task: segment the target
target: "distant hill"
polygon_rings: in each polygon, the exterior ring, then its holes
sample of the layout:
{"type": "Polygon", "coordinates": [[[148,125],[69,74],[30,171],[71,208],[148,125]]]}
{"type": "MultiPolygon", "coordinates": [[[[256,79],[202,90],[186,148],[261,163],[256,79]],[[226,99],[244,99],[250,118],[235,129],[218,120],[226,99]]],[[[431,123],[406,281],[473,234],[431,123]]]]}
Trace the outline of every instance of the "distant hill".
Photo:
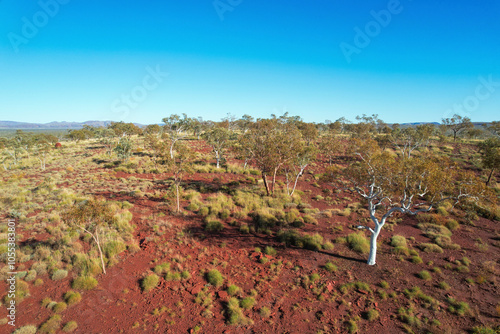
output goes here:
{"type": "Polygon", "coordinates": [[[85,125],[93,126],[98,127],[105,127],[112,122],[110,121],[97,121],[75,122],[53,122],[41,124],[42,123],[29,123],[25,122],[5,121],[0,121],[0,129],[81,129],[85,125]]]}

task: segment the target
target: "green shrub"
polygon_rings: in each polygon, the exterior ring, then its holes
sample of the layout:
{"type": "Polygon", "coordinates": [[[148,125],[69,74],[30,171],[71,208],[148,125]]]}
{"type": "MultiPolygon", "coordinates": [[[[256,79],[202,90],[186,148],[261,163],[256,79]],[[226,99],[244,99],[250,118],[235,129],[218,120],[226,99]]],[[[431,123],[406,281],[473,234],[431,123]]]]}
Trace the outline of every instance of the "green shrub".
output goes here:
{"type": "Polygon", "coordinates": [[[450,230],[455,230],[459,228],[459,224],[456,220],[452,219],[449,219],[446,223],[446,227],[450,230]]]}
{"type": "Polygon", "coordinates": [[[72,258],[73,269],[80,275],[85,276],[91,276],[99,274],[102,272],[102,268],[99,259],[93,259],[89,258],[87,254],[75,253],[72,258]]]}
{"type": "Polygon", "coordinates": [[[98,281],[94,278],[90,276],[81,276],[72,281],[72,288],[78,290],[89,290],[93,289],[98,285],[98,281]]]}
{"type": "Polygon", "coordinates": [[[110,259],[121,253],[126,250],[126,246],[123,242],[115,240],[106,243],[103,247],[103,251],[108,258],[110,259]]]}
{"type": "Polygon", "coordinates": [[[61,280],[67,277],[68,273],[68,271],[62,269],[58,269],[52,274],[51,279],[54,280],[61,280]]]}
{"type": "Polygon", "coordinates": [[[62,330],[65,332],[71,332],[75,331],[78,327],[78,326],[76,321],[69,321],[69,322],[65,324],[62,330]]]}
{"type": "Polygon", "coordinates": [[[213,285],[217,287],[223,286],[222,285],[224,281],[224,278],[220,272],[218,270],[214,269],[208,272],[206,276],[208,282],[213,285]]]}
{"type": "Polygon", "coordinates": [[[55,313],[61,313],[67,309],[67,304],[64,302],[60,302],[53,306],[52,309],[55,313]]]}
{"type": "Polygon", "coordinates": [[[37,272],[34,270],[29,270],[25,278],[25,281],[28,282],[35,280],[36,276],[37,276],[37,272]]]}
{"type": "Polygon", "coordinates": [[[451,304],[448,309],[451,313],[456,314],[460,316],[464,316],[464,315],[469,313],[470,311],[469,305],[465,302],[458,302],[454,299],[452,298],[448,298],[447,301],[451,304]]]}
{"type": "Polygon", "coordinates": [[[379,283],[380,287],[382,287],[384,289],[388,289],[390,286],[387,281],[384,280],[379,283]]]}
{"type": "Polygon", "coordinates": [[[418,247],[427,253],[443,253],[443,249],[439,246],[435,244],[429,243],[421,243],[418,247]]]}
{"type": "Polygon", "coordinates": [[[222,231],[224,228],[223,224],[218,220],[209,220],[206,225],[205,228],[205,230],[211,232],[215,232],[222,231]]]}
{"type": "Polygon", "coordinates": [[[276,256],[277,255],[277,251],[272,247],[268,246],[266,246],[264,250],[264,254],[272,256],[276,256]]]}
{"type": "Polygon", "coordinates": [[[234,296],[238,294],[240,292],[240,288],[237,286],[233,284],[231,285],[227,288],[227,291],[230,296],[234,296]]]}
{"type": "Polygon", "coordinates": [[[423,263],[422,257],[421,259],[419,256],[412,256],[411,258],[411,262],[415,264],[419,264],[423,263]]]}
{"type": "Polygon", "coordinates": [[[359,253],[364,254],[368,253],[370,250],[370,243],[363,233],[352,233],[348,235],[346,239],[348,244],[351,249],[359,253]]]}
{"type": "Polygon", "coordinates": [[[432,279],[432,275],[427,271],[426,270],[422,270],[422,271],[418,273],[418,277],[425,280],[429,280],[432,279]]]}
{"type": "Polygon", "coordinates": [[[252,297],[246,297],[240,301],[240,306],[244,309],[252,309],[255,304],[255,299],[252,297]]]}
{"type": "Polygon", "coordinates": [[[365,318],[369,321],[372,321],[378,319],[380,315],[378,311],[377,310],[372,308],[373,309],[369,309],[365,314],[365,318]]]}
{"type": "Polygon", "coordinates": [[[337,270],[337,266],[334,264],[330,262],[328,262],[324,265],[324,269],[330,272],[338,271],[337,270]]]}
{"type": "Polygon", "coordinates": [[[143,279],[141,283],[142,290],[146,292],[147,292],[153,289],[158,286],[159,280],[160,279],[158,275],[154,274],[150,274],[144,278],[143,279]]]}
{"type": "Polygon", "coordinates": [[[409,252],[408,248],[402,246],[398,246],[393,249],[393,250],[395,254],[400,255],[409,256],[409,252]]]}
{"type": "Polygon", "coordinates": [[[180,273],[182,274],[180,274],[182,279],[186,279],[186,280],[192,277],[191,276],[191,275],[188,270],[185,270],[180,273]]]}
{"type": "Polygon", "coordinates": [[[356,333],[358,332],[358,328],[357,321],[355,319],[351,319],[347,321],[347,329],[350,334],[356,333]]]}
{"type": "Polygon", "coordinates": [[[391,239],[391,246],[396,247],[402,247],[407,248],[407,242],[405,237],[398,235],[394,235],[391,239]]]}
{"type": "Polygon", "coordinates": [[[479,326],[477,326],[472,329],[472,334],[496,334],[500,333],[500,326],[499,326],[495,329],[491,327],[479,326]]]}
{"type": "Polygon", "coordinates": [[[242,233],[247,234],[250,232],[249,226],[247,224],[244,224],[240,225],[239,231],[242,233]]]}
{"type": "Polygon", "coordinates": [[[65,293],[64,298],[69,307],[80,302],[82,298],[79,292],[71,291],[69,291],[65,293]]]}
{"type": "Polygon", "coordinates": [[[55,334],[59,329],[61,325],[61,316],[56,314],[57,315],[54,315],[50,318],[44,323],[41,326],[38,331],[38,333],[55,334]]]}
{"type": "Polygon", "coordinates": [[[309,224],[317,225],[318,223],[317,219],[313,217],[310,215],[304,215],[303,217],[304,223],[309,224]]]}
{"type": "Polygon", "coordinates": [[[169,271],[170,269],[171,264],[167,262],[160,264],[155,266],[153,272],[159,275],[160,275],[169,271]]]}
{"type": "Polygon", "coordinates": [[[261,308],[259,312],[261,316],[261,317],[266,318],[268,318],[270,316],[271,312],[269,308],[264,306],[264,307],[261,308]]]}
{"type": "Polygon", "coordinates": [[[37,327],[34,325],[28,325],[21,327],[15,330],[12,334],[35,334],[37,331],[37,327]]]}
{"type": "Polygon", "coordinates": [[[229,299],[227,306],[228,323],[232,325],[244,325],[242,326],[254,324],[253,323],[253,321],[245,316],[242,311],[240,307],[238,299],[234,297],[233,297],[229,299]]]}

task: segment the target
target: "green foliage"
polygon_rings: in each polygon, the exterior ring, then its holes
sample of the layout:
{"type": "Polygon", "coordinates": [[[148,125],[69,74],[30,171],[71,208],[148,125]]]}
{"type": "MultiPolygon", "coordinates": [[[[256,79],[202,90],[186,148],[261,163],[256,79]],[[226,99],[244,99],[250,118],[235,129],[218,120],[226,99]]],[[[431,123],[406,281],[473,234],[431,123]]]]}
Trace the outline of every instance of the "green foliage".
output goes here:
{"type": "Polygon", "coordinates": [[[227,288],[227,291],[230,296],[234,296],[238,294],[242,290],[239,287],[233,284],[231,285],[227,288]]]}
{"type": "Polygon", "coordinates": [[[158,275],[154,274],[150,274],[144,278],[143,279],[141,283],[142,290],[146,292],[147,292],[153,289],[158,286],[159,280],[160,279],[158,275]]]}
{"type": "Polygon", "coordinates": [[[477,326],[472,329],[472,334],[498,334],[500,331],[500,326],[498,326],[495,328],[483,326],[477,326]]]}
{"type": "Polygon", "coordinates": [[[56,314],[57,315],[54,315],[50,318],[44,323],[41,326],[38,331],[38,333],[55,334],[60,328],[62,320],[60,315],[56,314]]]}
{"type": "Polygon", "coordinates": [[[224,281],[224,278],[220,272],[218,270],[214,269],[212,270],[211,270],[206,274],[206,278],[209,283],[217,287],[223,286],[222,285],[224,281]]]}
{"type": "Polygon", "coordinates": [[[448,308],[448,311],[454,314],[456,314],[460,316],[464,316],[464,315],[469,313],[470,309],[469,305],[465,302],[458,302],[454,299],[452,298],[448,298],[447,300],[450,305],[448,308]]]}
{"type": "Polygon", "coordinates": [[[261,316],[261,317],[266,318],[270,317],[271,311],[268,307],[265,307],[265,306],[261,308],[259,312],[261,316]]]}
{"type": "Polygon", "coordinates": [[[266,246],[264,250],[264,254],[272,256],[276,256],[277,255],[277,251],[272,247],[270,246],[266,246]]]}
{"type": "Polygon", "coordinates": [[[332,272],[337,271],[337,266],[334,264],[330,262],[328,262],[324,265],[324,269],[328,271],[328,272],[332,272]]]}
{"type": "Polygon", "coordinates": [[[348,235],[346,239],[348,244],[351,249],[359,253],[364,254],[368,253],[370,250],[370,244],[369,239],[365,237],[366,236],[362,233],[352,233],[348,235]]]}
{"type": "Polygon", "coordinates": [[[246,317],[243,313],[240,307],[240,304],[237,298],[233,297],[229,299],[227,306],[228,323],[232,325],[242,325],[244,326],[253,324],[253,321],[249,318],[246,317]]]}
{"type": "Polygon", "coordinates": [[[113,258],[117,255],[126,250],[126,245],[122,242],[117,240],[113,240],[108,242],[104,245],[103,250],[106,255],[109,259],[113,258]]]}
{"type": "Polygon", "coordinates": [[[422,271],[418,273],[418,277],[425,280],[429,280],[432,279],[432,275],[430,274],[431,273],[425,270],[422,270],[422,271]]]}
{"type": "Polygon", "coordinates": [[[253,308],[253,307],[255,304],[255,299],[252,297],[245,297],[247,298],[243,298],[240,302],[240,306],[244,309],[248,309],[246,310],[253,308]]]}
{"type": "Polygon", "coordinates": [[[372,321],[378,319],[380,315],[378,311],[375,309],[371,308],[364,314],[365,318],[369,321],[372,321]]]}
{"type": "Polygon", "coordinates": [[[391,246],[396,247],[401,247],[408,248],[406,238],[403,236],[398,235],[394,235],[391,239],[391,246]]]}
{"type": "Polygon", "coordinates": [[[153,271],[155,272],[153,273],[160,275],[169,271],[170,269],[171,264],[167,262],[160,264],[155,266],[153,271]]]}
{"type": "Polygon", "coordinates": [[[55,271],[54,272],[51,277],[52,280],[61,280],[67,277],[68,273],[68,271],[67,270],[59,269],[55,271]]]}
{"type": "Polygon", "coordinates": [[[206,223],[205,228],[205,230],[211,232],[219,232],[223,230],[224,229],[224,225],[218,220],[210,220],[206,223]]]}
{"type": "Polygon", "coordinates": [[[98,285],[98,281],[94,278],[90,276],[80,276],[73,280],[72,284],[72,288],[78,290],[89,290],[93,289],[98,285]]]}
{"type": "Polygon", "coordinates": [[[37,327],[34,325],[26,325],[15,330],[12,334],[36,334],[37,330],[37,327]]]}
{"type": "Polygon", "coordinates": [[[421,243],[418,247],[427,253],[443,253],[443,249],[439,246],[435,244],[429,243],[421,243]]]}
{"type": "Polygon", "coordinates": [[[70,321],[64,325],[62,330],[65,332],[71,332],[75,331],[78,327],[78,325],[76,321],[70,321]]]}
{"type": "Polygon", "coordinates": [[[77,253],[73,255],[72,262],[73,266],[73,270],[75,270],[77,274],[84,276],[91,276],[99,274],[103,271],[101,267],[98,259],[93,259],[89,258],[87,254],[77,253]]]}
{"type": "Polygon", "coordinates": [[[80,302],[82,298],[79,292],[71,291],[69,291],[65,293],[64,298],[69,307],[80,302]]]}
{"type": "Polygon", "coordinates": [[[66,310],[68,305],[64,302],[60,302],[58,303],[52,307],[52,310],[56,313],[61,313],[66,310]]]}

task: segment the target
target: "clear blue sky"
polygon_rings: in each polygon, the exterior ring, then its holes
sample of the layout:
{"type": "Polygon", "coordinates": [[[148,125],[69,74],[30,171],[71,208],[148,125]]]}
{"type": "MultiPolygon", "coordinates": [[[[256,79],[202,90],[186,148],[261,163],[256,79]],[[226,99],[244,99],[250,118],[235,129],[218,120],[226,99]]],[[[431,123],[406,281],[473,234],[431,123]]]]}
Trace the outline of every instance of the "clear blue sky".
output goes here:
{"type": "Polygon", "coordinates": [[[311,1],[227,0],[177,0],[121,1],[65,0],[55,8],[55,0],[30,1],[0,0],[0,120],[39,122],[63,121],[110,120],[156,124],[172,113],[184,113],[218,121],[228,113],[261,117],[288,112],[310,121],[320,122],[345,117],[351,120],[362,114],[377,114],[387,122],[439,121],[457,111],[475,121],[500,120],[500,0],[443,1],[429,0],[373,1],[315,0],[311,1]],[[378,24],[372,13],[380,13],[378,24]],[[156,78],[149,73],[160,70],[156,78]]]}

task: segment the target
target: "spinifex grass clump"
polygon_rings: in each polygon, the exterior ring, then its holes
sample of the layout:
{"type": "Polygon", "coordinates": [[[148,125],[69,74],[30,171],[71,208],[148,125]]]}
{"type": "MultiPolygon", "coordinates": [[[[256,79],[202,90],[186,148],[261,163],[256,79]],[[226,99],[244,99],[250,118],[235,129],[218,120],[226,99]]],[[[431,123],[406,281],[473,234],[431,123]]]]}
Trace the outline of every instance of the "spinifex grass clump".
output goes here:
{"type": "Polygon", "coordinates": [[[206,275],[207,281],[211,284],[217,287],[223,286],[222,285],[224,281],[224,278],[220,272],[218,270],[214,269],[212,270],[210,270],[206,275]]]}

